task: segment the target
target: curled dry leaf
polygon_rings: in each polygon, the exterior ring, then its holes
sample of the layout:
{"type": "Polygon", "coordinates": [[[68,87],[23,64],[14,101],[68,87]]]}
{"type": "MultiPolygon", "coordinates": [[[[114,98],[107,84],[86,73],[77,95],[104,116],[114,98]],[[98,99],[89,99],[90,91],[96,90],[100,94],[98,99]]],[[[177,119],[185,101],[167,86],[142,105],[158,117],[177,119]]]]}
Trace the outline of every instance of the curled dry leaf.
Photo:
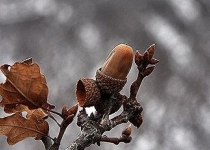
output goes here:
{"type": "Polygon", "coordinates": [[[8,144],[13,145],[20,141],[24,140],[26,138],[31,137],[35,137],[36,140],[40,140],[43,136],[47,136],[48,135],[49,127],[47,122],[38,120],[35,112],[33,113],[32,113],[30,118],[28,119],[21,116],[20,113],[13,114],[13,115],[8,117],[2,118],[0,118],[0,134],[7,136],[7,140],[8,144]]]}
{"type": "Polygon", "coordinates": [[[36,117],[37,120],[43,120],[47,118],[48,117],[48,113],[44,111],[44,110],[40,108],[36,109],[30,109],[26,106],[21,104],[20,105],[16,105],[18,106],[12,108],[12,106],[9,110],[5,109],[6,114],[7,113],[20,113],[25,112],[27,113],[26,118],[29,119],[32,117],[36,117]]]}
{"type": "Polygon", "coordinates": [[[8,111],[12,108],[13,108],[21,104],[28,106],[30,109],[43,108],[52,109],[55,107],[54,106],[47,103],[48,89],[45,77],[40,73],[40,69],[38,64],[34,63],[32,63],[32,59],[29,59],[22,62],[17,62],[13,65],[11,67],[8,65],[4,65],[0,68],[3,73],[6,77],[6,81],[4,84],[0,83],[0,95],[2,96],[2,100],[0,103],[0,105],[6,109],[8,111]]]}
{"type": "Polygon", "coordinates": [[[29,109],[25,112],[27,112],[26,118],[29,119],[34,117],[34,119],[36,119],[38,121],[42,121],[46,119],[47,119],[48,115],[43,109],[39,108],[37,109],[29,110],[29,109]]]}

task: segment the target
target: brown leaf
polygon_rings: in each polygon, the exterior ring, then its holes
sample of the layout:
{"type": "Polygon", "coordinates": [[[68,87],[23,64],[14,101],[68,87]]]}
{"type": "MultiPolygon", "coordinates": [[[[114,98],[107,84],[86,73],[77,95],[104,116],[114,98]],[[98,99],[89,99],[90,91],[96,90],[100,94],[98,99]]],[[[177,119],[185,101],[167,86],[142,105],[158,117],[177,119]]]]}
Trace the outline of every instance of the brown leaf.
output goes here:
{"type": "Polygon", "coordinates": [[[25,118],[20,115],[20,113],[16,113],[11,116],[3,118],[0,118],[0,134],[7,136],[7,140],[8,144],[13,145],[20,141],[24,140],[26,138],[31,137],[35,137],[36,140],[39,140],[44,136],[48,135],[49,127],[47,122],[45,121],[41,121],[37,119],[36,114],[32,113],[31,117],[28,119],[25,118]]]}
{"type": "Polygon", "coordinates": [[[8,110],[8,108],[4,110],[6,113],[21,113],[25,111],[27,113],[26,118],[29,119],[30,119],[31,116],[36,116],[37,120],[43,120],[47,118],[48,117],[48,113],[42,109],[41,108],[35,109],[30,109],[26,106],[21,104],[19,105],[18,105],[15,107],[14,107],[11,105],[8,106],[10,107],[8,110]]]}
{"type": "Polygon", "coordinates": [[[38,64],[34,63],[32,63],[32,59],[29,59],[22,62],[17,62],[13,65],[11,67],[8,65],[4,65],[0,68],[3,73],[6,77],[6,81],[4,84],[0,84],[0,94],[3,98],[0,104],[2,106],[7,110],[17,106],[17,105],[22,104],[27,106],[31,109],[42,108],[54,109],[54,106],[47,103],[48,89],[45,77],[40,73],[40,69],[38,64]]]}
{"type": "Polygon", "coordinates": [[[39,121],[47,119],[48,115],[43,109],[39,108],[37,109],[32,109],[34,110],[27,109],[25,110],[27,113],[26,117],[27,119],[34,118],[38,120],[39,121]]]}

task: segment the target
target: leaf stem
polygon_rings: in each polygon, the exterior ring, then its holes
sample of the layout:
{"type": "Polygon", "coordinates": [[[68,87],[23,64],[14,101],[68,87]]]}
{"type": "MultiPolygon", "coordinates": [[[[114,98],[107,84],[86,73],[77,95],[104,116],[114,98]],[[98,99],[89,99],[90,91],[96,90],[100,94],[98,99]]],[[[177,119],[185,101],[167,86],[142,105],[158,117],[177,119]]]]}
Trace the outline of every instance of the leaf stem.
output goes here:
{"type": "Polygon", "coordinates": [[[56,124],[60,127],[62,126],[60,124],[50,113],[49,117],[54,121],[55,121],[56,124]]]}

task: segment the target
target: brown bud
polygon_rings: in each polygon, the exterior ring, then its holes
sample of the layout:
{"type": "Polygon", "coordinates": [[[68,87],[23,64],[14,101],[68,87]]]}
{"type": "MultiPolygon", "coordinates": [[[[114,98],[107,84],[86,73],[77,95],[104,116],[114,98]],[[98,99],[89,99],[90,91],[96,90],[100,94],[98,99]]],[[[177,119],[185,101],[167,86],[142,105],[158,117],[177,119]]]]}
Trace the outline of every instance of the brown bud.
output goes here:
{"type": "Polygon", "coordinates": [[[146,51],[148,52],[149,56],[149,60],[153,57],[155,49],[155,44],[152,44],[146,51]]]}
{"type": "Polygon", "coordinates": [[[149,53],[150,52],[146,51],[143,53],[143,57],[144,61],[149,61],[149,53]]]}
{"type": "Polygon", "coordinates": [[[143,59],[143,55],[137,50],[135,54],[135,58],[133,59],[135,59],[135,63],[138,65],[140,65],[142,63],[143,59]]]}
{"type": "Polygon", "coordinates": [[[146,67],[145,76],[146,76],[150,75],[153,71],[155,67],[156,66],[151,66],[147,68],[146,67]]]}
{"type": "Polygon", "coordinates": [[[68,116],[68,114],[67,107],[65,106],[63,106],[62,111],[62,115],[64,116],[68,116]]]}
{"type": "Polygon", "coordinates": [[[136,116],[131,118],[129,121],[135,126],[138,128],[140,127],[143,122],[143,118],[142,118],[141,114],[140,114],[136,116]]]}
{"type": "Polygon", "coordinates": [[[62,126],[63,126],[67,127],[73,120],[74,119],[74,115],[73,114],[68,116],[67,117],[62,124],[62,126]]]}
{"type": "Polygon", "coordinates": [[[78,104],[76,104],[72,106],[68,111],[68,115],[73,115],[71,114],[76,115],[78,108],[78,104]]]}
{"type": "Polygon", "coordinates": [[[79,106],[83,107],[87,107],[94,106],[94,105],[100,98],[100,91],[95,81],[96,80],[86,78],[82,78],[77,82],[76,91],[76,97],[79,104],[79,106]]]}
{"type": "Polygon", "coordinates": [[[130,126],[128,126],[122,131],[122,135],[124,135],[128,137],[130,136],[132,131],[131,124],[128,125],[130,126]]]}
{"type": "Polygon", "coordinates": [[[112,77],[113,78],[118,79],[125,80],[130,70],[132,64],[133,58],[133,50],[130,46],[123,44],[119,44],[114,48],[108,56],[101,69],[101,72],[108,76],[112,77]]]}
{"type": "Polygon", "coordinates": [[[158,63],[160,61],[158,59],[152,58],[149,62],[149,64],[153,65],[158,63]]]}

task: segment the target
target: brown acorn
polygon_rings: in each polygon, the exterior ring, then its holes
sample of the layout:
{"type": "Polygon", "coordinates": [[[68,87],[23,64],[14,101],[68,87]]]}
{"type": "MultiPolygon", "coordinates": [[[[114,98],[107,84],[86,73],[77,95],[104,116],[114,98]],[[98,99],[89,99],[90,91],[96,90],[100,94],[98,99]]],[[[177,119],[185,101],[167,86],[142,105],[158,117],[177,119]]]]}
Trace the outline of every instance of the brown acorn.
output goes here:
{"type": "Polygon", "coordinates": [[[127,76],[129,72],[132,65],[133,57],[133,49],[129,46],[125,44],[119,44],[114,48],[108,56],[106,60],[102,66],[103,67],[96,71],[96,79],[97,83],[99,86],[102,93],[111,94],[121,91],[127,81],[127,76]]]}
{"type": "Polygon", "coordinates": [[[76,98],[79,104],[79,106],[83,107],[87,107],[94,106],[96,102],[100,100],[100,91],[95,81],[96,80],[85,78],[80,78],[82,79],[78,80],[76,87],[76,98]]]}

